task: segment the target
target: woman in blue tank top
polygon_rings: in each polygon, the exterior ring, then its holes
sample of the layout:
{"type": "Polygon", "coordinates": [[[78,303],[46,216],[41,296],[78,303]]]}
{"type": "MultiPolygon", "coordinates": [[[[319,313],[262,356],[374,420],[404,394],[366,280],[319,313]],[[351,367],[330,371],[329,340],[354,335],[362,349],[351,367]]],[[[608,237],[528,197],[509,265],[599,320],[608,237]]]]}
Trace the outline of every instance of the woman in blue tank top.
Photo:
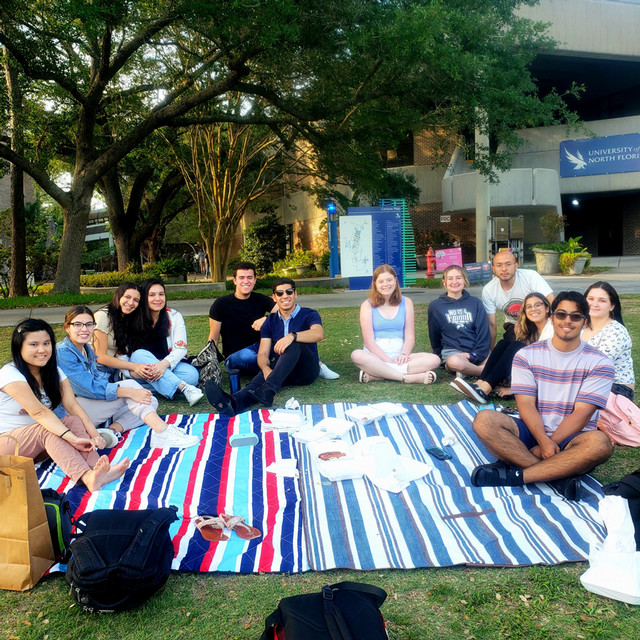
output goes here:
{"type": "Polygon", "coordinates": [[[369,298],[362,303],[360,311],[360,323],[365,347],[352,352],[351,359],[360,370],[359,379],[364,383],[380,380],[394,380],[406,383],[419,383],[430,384],[436,380],[435,368],[440,365],[440,358],[430,353],[412,353],[415,343],[414,306],[411,300],[402,296],[395,271],[390,265],[384,264],[375,269],[369,298]]]}

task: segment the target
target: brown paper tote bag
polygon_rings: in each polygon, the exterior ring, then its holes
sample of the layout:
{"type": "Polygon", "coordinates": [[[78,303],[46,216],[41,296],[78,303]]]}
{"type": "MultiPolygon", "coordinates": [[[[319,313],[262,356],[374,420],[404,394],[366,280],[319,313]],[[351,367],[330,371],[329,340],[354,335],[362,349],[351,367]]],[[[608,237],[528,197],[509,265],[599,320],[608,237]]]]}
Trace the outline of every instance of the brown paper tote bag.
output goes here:
{"type": "Polygon", "coordinates": [[[19,444],[12,436],[0,436],[9,438],[15,441],[15,455],[0,455],[0,535],[0,588],[20,591],[32,588],[44,574],[54,564],[54,557],[47,518],[40,489],[38,484],[33,459],[18,455],[19,444]]]}

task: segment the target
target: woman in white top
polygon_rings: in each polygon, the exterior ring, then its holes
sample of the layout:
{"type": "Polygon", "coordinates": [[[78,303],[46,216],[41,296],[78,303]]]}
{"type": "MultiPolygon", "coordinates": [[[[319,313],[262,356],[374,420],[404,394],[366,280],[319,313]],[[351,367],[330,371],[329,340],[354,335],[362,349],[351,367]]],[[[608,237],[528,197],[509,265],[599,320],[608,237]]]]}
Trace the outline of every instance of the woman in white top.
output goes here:
{"type": "MultiPolygon", "coordinates": [[[[128,457],[112,467],[107,457],[98,455],[96,450],[104,447],[105,443],[87,414],[77,402],[69,382],[57,365],[54,333],[49,324],[40,319],[28,319],[19,323],[14,329],[11,342],[12,362],[0,368],[0,434],[13,436],[18,442],[20,455],[35,458],[45,453],[76,483],[83,483],[89,491],[96,491],[106,484],[122,476],[130,464],[128,457]],[[69,413],[67,417],[59,419],[53,410],[60,405],[69,413]]],[[[0,438],[0,454],[9,454],[14,452],[14,442],[8,438],[0,438]]]]}
{"type": "Polygon", "coordinates": [[[433,383],[436,379],[435,368],[439,366],[440,360],[436,355],[428,353],[412,353],[415,343],[414,308],[411,299],[402,296],[396,273],[390,265],[384,264],[375,269],[373,276],[369,298],[362,303],[360,311],[360,322],[364,343],[364,348],[352,352],[351,359],[360,370],[359,378],[362,383],[378,380],[393,380],[408,383],[433,383]]]}
{"type": "Polygon", "coordinates": [[[582,339],[603,353],[613,362],[615,369],[614,382],[612,388],[612,393],[622,395],[633,401],[634,396],[635,380],[631,353],[632,341],[622,319],[620,299],[615,289],[607,282],[600,281],[591,285],[585,293],[590,310],[590,325],[583,330],[582,339]]]}
{"type": "Polygon", "coordinates": [[[166,295],[163,283],[157,279],[148,279],[141,287],[141,307],[136,330],[131,333],[128,348],[131,352],[130,363],[148,365],[148,373],[141,382],[166,398],[172,398],[176,392],[181,392],[192,407],[203,397],[203,392],[195,386],[199,378],[198,369],[183,360],[187,355],[187,335],[184,320],[180,313],[166,306],[166,295]]]}

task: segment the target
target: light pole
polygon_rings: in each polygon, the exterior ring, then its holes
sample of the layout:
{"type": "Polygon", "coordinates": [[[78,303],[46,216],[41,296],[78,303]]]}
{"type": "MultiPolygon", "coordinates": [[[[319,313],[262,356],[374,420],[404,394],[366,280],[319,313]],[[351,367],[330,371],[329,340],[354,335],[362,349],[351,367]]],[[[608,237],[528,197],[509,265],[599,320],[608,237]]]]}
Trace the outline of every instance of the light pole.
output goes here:
{"type": "Polygon", "coordinates": [[[330,271],[330,277],[336,277],[340,272],[339,250],[338,245],[337,222],[338,216],[336,204],[333,200],[329,200],[326,204],[327,217],[328,241],[330,253],[330,261],[329,265],[330,271]]]}

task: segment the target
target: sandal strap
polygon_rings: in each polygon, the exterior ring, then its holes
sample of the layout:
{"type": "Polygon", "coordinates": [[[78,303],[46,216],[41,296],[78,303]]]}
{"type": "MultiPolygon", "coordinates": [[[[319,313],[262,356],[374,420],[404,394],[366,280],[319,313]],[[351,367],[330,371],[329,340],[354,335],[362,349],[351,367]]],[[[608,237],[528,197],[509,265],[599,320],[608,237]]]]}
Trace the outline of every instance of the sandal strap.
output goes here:
{"type": "Polygon", "coordinates": [[[226,522],[222,517],[218,516],[203,515],[196,518],[196,526],[210,526],[217,529],[224,529],[226,526],[226,522]]]}
{"type": "Polygon", "coordinates": [[[228,516],[223,513],[220,517],[225,524],[227,528],[233,530],[236,526],[245,524],[245,520],[243,517],[234,515],[228,516]]]}

